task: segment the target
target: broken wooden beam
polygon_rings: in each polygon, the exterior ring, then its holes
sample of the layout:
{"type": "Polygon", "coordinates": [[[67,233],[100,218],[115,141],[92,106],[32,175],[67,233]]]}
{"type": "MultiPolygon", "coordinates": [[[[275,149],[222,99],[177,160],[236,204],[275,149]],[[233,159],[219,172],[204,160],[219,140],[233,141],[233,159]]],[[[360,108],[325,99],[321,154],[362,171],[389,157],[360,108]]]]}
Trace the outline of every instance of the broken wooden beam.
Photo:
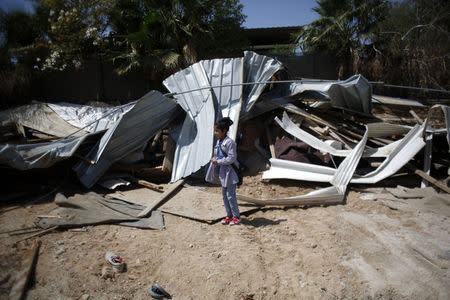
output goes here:
{"type": "Polygon", "coordinates": [[[273,139],[271,134],[270,129],[267,123],[265,125],[265,129],[268,141],[270,151],[271,155],[272,158],[276,158],[274,146],[273,139]]]}
{"type": "Polygon", "coordinates": [[[154,209],[169,197],[183,184],[185,180],[181,179],[174,183],[168,185],[163,194],[161,194],[158,200],[153,202],[153,204],[148,206],[137,215],[141,218],[147,216],[154,209]]]}
{"type": "Polygon", "coordinates": [[[58,226],[53,226],[53,227],[46,229],[40,231],[32,234],[21,239],[16,241],[14,244],[16,244],[22,241],[35,237],[42,235],[57,229],[60,227],[58,226]]]}
{"type": "Polygon", "coordinates": [[[409,112],[420,125],[423,123],[423,120],[416,114],[414,110],[411,109],[409,112]]]}
{"type": "Polygon", "coordinates": [[[410,163],[409,163],[405,166],[413,172],[437,187],[443,191],[450,194],[450,188],[446,186],[440,182],[438,180],[427,174],[410,163]]]}
{"type": "Polygon", "coordinates": [[[302,116],[306,118],[314,121],[320,124],[327,126],[332,129],[336,131],[339,131],[343,133],[351,136],[355,138],[362,139],[362,135],[359,134],[344,128],[336,126],[321,118],[315,115],[311,114],[306,111],[295,106],[291,104],[289,105],[280,104],[269,99],[262,97],[261,97],[263,101],[264,101],[277,107],[284,109],[288,111],[302,116]]]}
{"type": "Polygon", "coordinates": [[[164,189],[162,186],[151,183],[145,180],[138,179],[133,177],[128,178],[133,182],[159,192],[163,192],[163,188],[164,189]]]}

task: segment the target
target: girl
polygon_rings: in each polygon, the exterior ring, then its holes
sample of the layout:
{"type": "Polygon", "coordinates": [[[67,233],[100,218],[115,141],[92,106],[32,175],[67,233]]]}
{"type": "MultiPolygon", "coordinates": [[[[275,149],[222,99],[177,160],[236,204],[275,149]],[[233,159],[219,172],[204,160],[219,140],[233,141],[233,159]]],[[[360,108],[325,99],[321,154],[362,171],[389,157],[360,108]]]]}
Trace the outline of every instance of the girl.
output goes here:
{"type": "Polygon", "coordinates": [[[209,182],[222,185],[222,190],[223,200],[226,212],[226,217],[220,222],[223,224],[238,225],[241,221],[240,214],[236,196],[236,185],[239,181],[238,176],[232,166],[233,163],[238,164],[237,160],[236,143],[230,138],[227,135],[230,125],[234,124],[230,118],[226,117],[219,120],[214,126],[214,133],[218,140],[214,149],[213,157],[211,158],[209,167],[207,171],[205,180],[209,182]]]}

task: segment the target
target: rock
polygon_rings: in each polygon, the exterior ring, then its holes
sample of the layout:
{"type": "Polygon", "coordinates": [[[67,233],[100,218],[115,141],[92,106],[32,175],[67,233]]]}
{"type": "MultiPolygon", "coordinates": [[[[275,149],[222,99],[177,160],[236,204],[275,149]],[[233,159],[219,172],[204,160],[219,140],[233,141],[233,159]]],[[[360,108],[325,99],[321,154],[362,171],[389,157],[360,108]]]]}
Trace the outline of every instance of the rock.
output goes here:
{"type": "Polygon", "coordinates": [[[297,234],[297,232],[293,230],[291,230],[290,232],[289,230],[289,235],[292,235],[293,236],[297,234]]]}
{"type": "Polygon", "coordinates": [[[311,243],[311,248],[316,248],[317,246],[317,244],[313,243],[312,245],[311,243]]]}
{"type": "Polygon", "coordinates": [[[63,247],[59,248],[56,252],[57,257],[58,256],[65,252],[67,250],[63,247]]]}
{"type": "Polygon", "coordinates": [[[114,278],[115,274],[112,268],[108,266],[103,266],[101,273],[101,278],[104,279],[114,278]]]}
{"type": "Polygon", "coordinates": [[[90,295],[86,294],[84,294],[78,299],[83,300],[88,300],[90,297],[90,295]]]}
{"type": "Polygon", "coordinates": [[[193,244],[189,244],[189,247],[192,248],[194,247],[193,244]]]}

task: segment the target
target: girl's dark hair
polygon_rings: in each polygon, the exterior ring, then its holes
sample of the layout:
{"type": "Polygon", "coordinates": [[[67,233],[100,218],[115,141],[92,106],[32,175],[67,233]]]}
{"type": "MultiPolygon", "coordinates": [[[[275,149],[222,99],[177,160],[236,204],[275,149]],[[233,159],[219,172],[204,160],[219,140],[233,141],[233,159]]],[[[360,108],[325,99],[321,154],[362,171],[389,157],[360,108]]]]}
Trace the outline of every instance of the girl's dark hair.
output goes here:
{"type": "Polygon", "coordinates": [[[215,125],[219,130],[224,131],[224,130],[228,131],[230,126],[234,123],[233,122],[229,117],[226,117],[219,120],[215,123],[215,125]]]}

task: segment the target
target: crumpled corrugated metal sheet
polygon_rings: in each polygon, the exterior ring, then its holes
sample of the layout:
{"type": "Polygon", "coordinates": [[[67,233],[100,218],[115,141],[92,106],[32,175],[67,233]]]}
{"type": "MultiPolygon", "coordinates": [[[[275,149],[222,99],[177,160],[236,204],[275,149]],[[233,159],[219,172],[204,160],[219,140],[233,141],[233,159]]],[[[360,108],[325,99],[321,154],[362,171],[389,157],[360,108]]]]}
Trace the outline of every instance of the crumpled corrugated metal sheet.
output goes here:
{"type": "MultiPolygon", "coordinates": [[[[239,200],[260,205],[302,205],[320,203],[338,203],[344,201],[345,192],[348,184],[359,162],[369,135],[370,135],[370,130],[367,126],[366,131],[362,139],[342,162],[331,178],[330,182],[332,186],[313,191],[304,195],[286,198],[270,199],[256,199],[240,195],[236,196],[239,200]]],[[[291,162],[284,160],[280,160],[288,166],[291,162]]],[[[279,169],[287,173],[288,169],[279,169]]],[[[314,166],[310,164],[304,164],[307,165],[314,166]]],[[[273,159],[271,159],[272,164],[273,159]]]]}
{"type": "Polygon", "coordinates": [[[174,94],[177,101],[187,113],[183,128],[178,138],[173,165],[171,182],[192,174],[208,163],[211,157],[214,138],[213,133],[213,125],[215,120],[228,115],[234,122],[228,134],[233,140],[236,135],[240,114],[252,106],[264,88],[265,84],[244,86],[240,85],[245,82],[267,81],[282,65],[274,59],[259,55],[253,52],[245,52],[244,58],[204,60],[168,77],[163,83],[174,94]],[[209,89],[201,89],[209,86],[209,89]],[[240,84],[235,86],[226,85],[240,84]]]}
{"type": "MultiPolygon", "coordinates": [[[[78,130],[79,129],[67,122],[56,113],[45,103],[37,103],[35,104],[27,105],[13,109],[7,112],[9,119],[17,124],[19,124],[46,134],[58,137],[64,137],[78,130]]],[[[81,136],[86,134],[88,132],[81,130],[73,136],[81,136]]]]}
{"type": "Polygon", "coordinates": [[[387,127],[380,127],[379,124],[368,124],[366,127],[366,132],[361,140],[339,166],[337,170],[327,167],[276,159],[271,159],[271,170],[264,172],[262,179],[270,179],[279,178],[314,181],[325,182],[330,182],[333,186],[320,189],[304,195],[286,198],[270,199],[257,199],[240,195],[236,196],[239,200],[260,205],[300,205],[320,203],[335,203],[343,201],[347,187],[349,182],[366,183],[376,182],[393,174],[414,156],[424,145],[422,137],[422,132],[425,126],[415,126],[404,138],[378,169],[364,176],[357,178],[354,173],[362,156],[364,148],[369,137],[378,135],[385,131],[387,127]]]}
{"type": "Polygon", "coordinates": [[[66,103],[62,102],[57,104],[48,104],[49,107],[64,120],[76,128],[81,128],[88,132],[96,132],[110,128],[122,115],[130,110],[136,103],[131,103],[115,107],[98,107],[66,103]],[[97,123],[93,121],[98,120],[97,123]]]}
{"type": "Polygon", "coordinates": [[[332,107],[344,108],[369,114],[371,114],[372,104],[372,89],[370,83],[361,75],[354,75],[343,81],[324,81],[326,82],[310,80],[300,80],[302,81],[292,83],[288,88],[289,91],[287,96],[292,96],[307,91],[317,91],[326,94],[330,99],[332,107]]]}
{"type": "Polygon", "coordinates": [[[230,128],[228,134],[229,138],[236,139],[237,127],[242,106],[242,94],[243,86],[239,85],[231,86],[233,84],[239,84],[243,82],[243,58],[229,58],[225,59],[217,59],[201,61],[207,75],[210,85],[212,86],[214,103],[216,107],[216,121],[224,117],[228,117],[235,123],[230,128]],[[221,86],[229,84],[230,86],[221,86]]]}
{"type": "Polygon", "coordinates": [[[381,95],[372,95],[372,102],[379,103],[387,105],[395,105],[410,106],[424,107],[424,105],[418,101],[414,100],[400,98],[392,97],[381,95]]]}
{"type": "Polygon", "coordinates": [[[67,139],[61,139],[57,141],[33,144],[24,144],[20,145],[14,144],[4,144],[0,145],[0,163],[21,170],[26,170],[34,168],[46,168],[51,166],[56,163],[73,155],[81,144],[89,135],[83,135],[85,136],[75,137],[67,139]]]}
{"type": "MultiPolygon", "coordinates": [[[[361,176],[351,173],[352,178],[350,182],[355,183],[363,183],[372,184],[384,179],[394,174],[417,154],[424,146],[423,135],[422,136],[425,123],[420,126],[417,125],[411,129],[389,154],[380,166],[373,171],[365,175],[361,176]]],[[[337,173],[336,169],[311,164],[307,164],[276,159],[271,159],[271,168],[267,171],[263,173],[262,179],[272,179],[279,178],[323,182],[334,182],[337,173]]],[[[372,137],[384,134],[385,124],[380,127],[380,123],[367,124],[368,130],[365,135],[372,137]]],[[[349,154],[346,159],[353,155],[349,154]]]]}
{"type": "Polygon", "coordinates": [[[200,62],[193,65],[188,68],[178,72],[165,79],[163,83],[172,93],[180,93],[175,96],[177,102],[187,113],[180,133],[177,140],[177,144],[173,161],[172,182],[189,175],[198,170],[209,161],[212,154],[213,138],[213,127],[215,119],[215,113],[213,96],[210,89],[200,89],[211,86],[201,63],[200,62]],[[190,93],[181,93],[183,92],[198,89],[190,93]]]}
{"type": "MultiPolygon", "coordinates": [[[[293,136],[304,142],[315,149],[328,153],[335,156],[348,156],[352,150],[344,150],[336,149],[300,128],[290,120],[286,112],[284,112],[282,120],[275,116],[275,120],[282,128],[293,136]]],[[[375,136],[391,136],[394,134],[404,134],[410,131],[411,127],[393,124],[383,123],[378,123],[376,127],[372,127],[371,133],[375,136]]],[[[400,142],[401,141],[396,141],[385,146],[377,148],[367,149],[363,152],[363,157],[387,157],[400,142]]]]}
{"type": "Polygon", "coordinates": [[[176,115],[177,106],[175,101],[166,97],[157,91],[151,91],[138,100],[131,110],[121,116],[119,120],[105,133],[100,141],[89,153],[87,157],[97,163],[91,164],[81,160],[74,168],[82,184],[89,188],[99,179],[112,163],[141,147],[160,129],[165,127],[176,115]]]}
{"type": "MultiPolygon", "coordinates": [[[[244,82],[248,83],[253,82],[265,82],[269,80],[276,72],[282,68],[282,64],[278,61],[270,57],[264,56],[251,51],[244,51],[244,82]]],[[[266,84],[256,84],[254,85],[246,85],[243,90],[244,108],[244,113],[248,113],[252,108],[264,89],[266,84]]]]}
{"type": "Polygon", "coordinates": [[[193,119],[199,114],[205,103],[209,101],[212,97],[210,89],[210,84],[202,64],[198,62],[185,69],[173,74],[164,80],[163,83],[171,93],[178,93],[175,96],[177,102],[189,115],[193,119]]]}

